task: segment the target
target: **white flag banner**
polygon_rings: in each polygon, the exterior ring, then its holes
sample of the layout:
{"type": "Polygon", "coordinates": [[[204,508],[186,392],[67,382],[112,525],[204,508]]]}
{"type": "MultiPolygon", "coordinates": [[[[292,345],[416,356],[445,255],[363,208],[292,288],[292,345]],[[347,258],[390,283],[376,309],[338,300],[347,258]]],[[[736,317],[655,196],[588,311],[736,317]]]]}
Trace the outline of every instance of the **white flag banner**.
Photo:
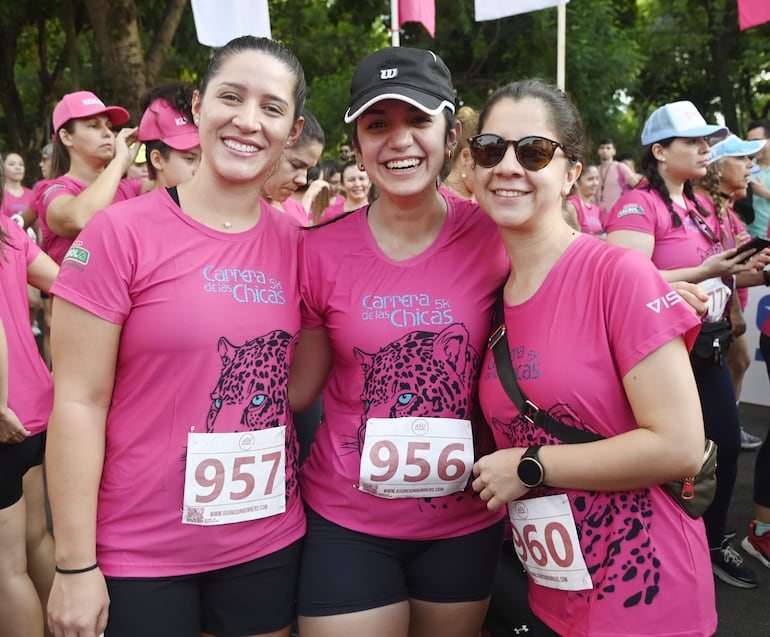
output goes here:
{"type": "Polygon", "coordinates": [[[539,10],[558,6],[562,4],[567,4],[570,0],[475,0],[475,21],[480,21],[493,20],[505,17],[539,10]]]}
{"type": "Polygon", "coordinates": [[[233,38],[245,35],[271,37],[271,31],[268,4],[268,0],[192,0],[192,6],[198,41],[204,45],[214,47],[222,47],[233,38]]]}

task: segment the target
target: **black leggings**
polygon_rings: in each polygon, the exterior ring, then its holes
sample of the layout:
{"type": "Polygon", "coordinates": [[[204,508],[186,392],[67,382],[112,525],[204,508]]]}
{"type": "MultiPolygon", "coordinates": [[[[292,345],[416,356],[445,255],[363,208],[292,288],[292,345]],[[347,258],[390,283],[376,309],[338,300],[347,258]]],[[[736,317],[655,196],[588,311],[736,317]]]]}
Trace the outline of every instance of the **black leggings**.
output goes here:
{"type": "Polygon", "coordinates": [[[737,475],[737,466],[740,449],[740,421],[732,382],[727,365],[719,365],[691,356],[691,361],[700,399],[705,430],[705,435],[717,444],[717,466],[716,470],[717,486],[714,500],[703,516],[710,548],[720,547],[725,531],[725,525],[737,475]]]}
{"type": "MultiPolygon", "coordinates": [[[[768,444],[769,434],[765,439],[757,454],[755,462],[754,479],[754,503],[765,508],[770,508],[770,444],[768,444]]],[[[769,379],[770,379],[770,337],[762,333],[759,341],[760,345],[760,349],[766,365],[769,379]]]]}

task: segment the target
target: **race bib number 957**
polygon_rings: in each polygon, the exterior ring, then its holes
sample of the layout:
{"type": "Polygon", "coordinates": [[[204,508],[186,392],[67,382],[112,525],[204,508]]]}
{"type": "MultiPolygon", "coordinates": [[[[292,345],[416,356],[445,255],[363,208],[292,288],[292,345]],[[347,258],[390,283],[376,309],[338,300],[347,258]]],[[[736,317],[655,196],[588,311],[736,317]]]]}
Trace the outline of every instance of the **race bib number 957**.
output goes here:
{"type": "Polygon", "coordinates": [[[268,517],[285,511],[285,426],[250,432],[188,434],[188,444],[182,521],[187,524],[208,525],[226,524],[268,517]]]}

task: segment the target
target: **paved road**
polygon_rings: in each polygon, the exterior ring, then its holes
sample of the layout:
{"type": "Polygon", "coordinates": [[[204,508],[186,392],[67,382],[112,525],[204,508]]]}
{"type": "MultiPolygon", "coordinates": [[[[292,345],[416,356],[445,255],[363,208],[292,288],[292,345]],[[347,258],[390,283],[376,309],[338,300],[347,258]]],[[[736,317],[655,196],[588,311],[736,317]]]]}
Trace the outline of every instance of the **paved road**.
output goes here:
{"type": "MultiPolygon", "coordinates": [[[[739,531],[733,543],[758,575],[760,587],[751,590],[739,589],[716,580],[716,592],[719,620],[718,637],[765,636],[770,635],[770,570],[753,558],[746,555],[739,546],[740,542],[746,534],[754,509],[752,500],[754,460],[757,452],[745,451],[740,454],[738,476],[728,523],[739,531]]],[[[746,404],[740,406],[741,419],[745,428],[756,435],[766,436],[770,427],[770,408],[746,404]]],[[[682,610],[686,613],[687,603],[687,593],[683,590],[682,601],[682,610]]]]}

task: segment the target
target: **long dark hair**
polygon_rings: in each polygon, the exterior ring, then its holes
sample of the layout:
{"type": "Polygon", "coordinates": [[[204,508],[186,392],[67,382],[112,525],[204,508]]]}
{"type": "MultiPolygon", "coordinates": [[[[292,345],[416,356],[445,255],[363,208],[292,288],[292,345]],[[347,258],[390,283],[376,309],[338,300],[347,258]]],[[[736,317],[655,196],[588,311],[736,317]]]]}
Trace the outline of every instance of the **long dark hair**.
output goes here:
{"type": "MultiPolygon", "coordinates": [[[[658,160],[653,156],[652,148],[654,144],[650,144],[643,149],[641,160],[642,173],[646,179],[646,183],[640,187],[658,193],[665,204],[670,213],[674,227],[681,227],[682,219],[676,211],[668,189],[663,178],[660,174],[658,168],[658,160]]],[[[683,191],[685,198],[693,202],[698,212],[703,216],[710,216],[710,212],[699,203],[695,196],[692,181],[688,179],[684,182],[683,191]]],[[[677,138],[669,138],[654,143],[659,144],[664,147],[668,147],[677,138]]]]}

